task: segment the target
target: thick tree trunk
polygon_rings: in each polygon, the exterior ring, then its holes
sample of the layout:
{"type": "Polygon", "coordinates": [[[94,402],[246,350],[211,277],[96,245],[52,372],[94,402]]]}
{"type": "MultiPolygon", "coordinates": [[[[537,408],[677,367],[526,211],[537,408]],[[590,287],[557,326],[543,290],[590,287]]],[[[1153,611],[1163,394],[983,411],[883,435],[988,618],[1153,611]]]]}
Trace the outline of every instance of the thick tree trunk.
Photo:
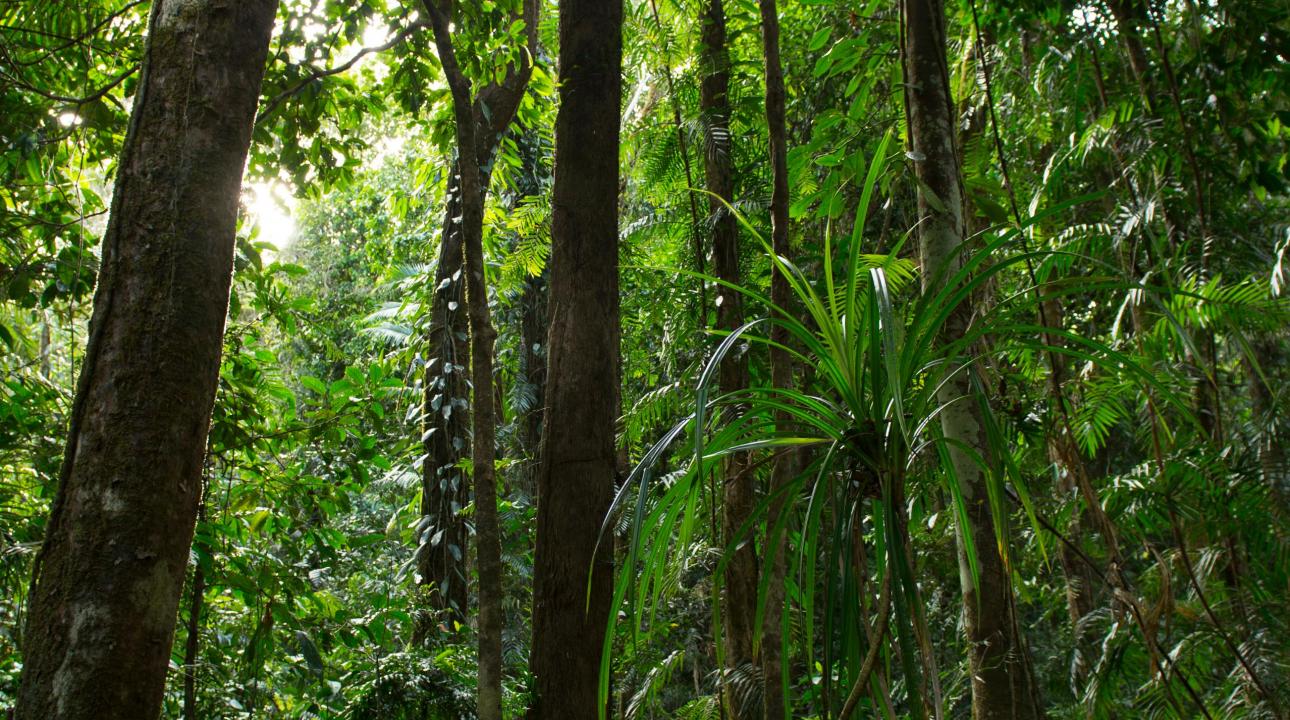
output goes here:
{"type": "MultiPolygon", "coordinates": [[[[470,387],[465,378],[471,355],[466,339],[469,326],[466,293],[468,282],[463,282],[463,249],[470,229],[466,223],[462,147],[459,134],[458,156],[450,175],[432,307],[424,397],[423,443],[426,455],[422,470],[422,516],[431,519],[418,542],[425,544],[418,567],[421,585],[433,588],[430,598],[432,607],[446,612],[450,620],[464,624],[467,620],[468,586],[467,556],[469,533],[459,513],[469,502],[470,494],[466,479],[460,471],[460,461],[471,453],[471,431],[467,421],[470,387]]],[[[471,100],[468,85],[465,93],[474,152],[465,154],[465,162],[473,162],[478,175],[480,231],[482,237],[482,209],[490,181],[492,160],[500,139],[513,120],[532,74],[532,58],[536,51],[537,1],[525,0],[518,19],[524,19],[529,53],[500,79],[486,86],[471,100]]],[[[429,628],[419,622],[416,641],[423,639],[429,628]]]]}
{"type": "MultiPolygon", "coordinates": [[[[708,0],[702,13],[700,48],[702,78],[700,86],[700,109],[705,128],[704,167],[709,198],[715,271],[718,278],[737,284],[740,280],[737,218],[725,205],[733,201],[733,177],[729,120],[729,55],[726,43],[726,21],[722,0],[708,0]]],[[[728,562],[723,579],[725,662],[727,673],[752,666],[754,629],[757,594],[757,560],[754,542],[745,542],[728,562]]],[[[723,536],[725,543],[734,542],[740,528],[750,516],[755,505],[754,478],[745,459],[741,457],[728,460],[720,470],[724,477],[722,506],[723,536]]],[[[717,328],[726,331],[736,330],[744,321],[742,294],[720,286],[717,291],[717,328]]],[[[722,394],[745,389],[748,384],[747,356],[732,351],[721,363],[718,381],[722,394]]],[[[751,716],[753,708],[742,708],[739,699],[751,695],[735,693],[730,700],[737,717],[751,716]]]]}
{"type": "Polygon", "coordinates": [[[556,119],[546,423],[538,485],[538,507],[531,667],[535,677],[532,718],[547,720],[589,720],[599,717],[598,682],[601,654],[612,594],[612,540],[598,536],[614,490],[619,339],[618,229],[617,224],[623,7],[620,0],[560,0],[560,105],[556,119]]]}
{"type": "MultiPolygon", "coordinates": [[[[796,453],[786,449],[778,452],[772,463],[769,491],[775,497],[770,504],[765,571],[770,573],[761,651],[764,682],[764,715],[767,720],[789,717],[781,684],[781,618],[784,608],[785,556],[785,530],[775,537],[770,532],[779,523],[787,503],[779,495],[790,483],[796,471],[796,453]]],[[[772,173],[771,217],[772,229],[772,250],[777,256],[788,258],[790,254],[788,231],[788,183],[786,153],[785,92],[779,46],[779,25],[775,0],[760,0],[764,60],[766,67],[766,112],[772,173]]],[[[790,387],[793,373],[791,355],[784,349],[791,339],[785,327],[774,325],[770,331],[772,343],[770,357],[772,386],[781,389],[790,387]]],[[[786,311],[792,302],[788,277],[777,267],[771,276],[771,302],[786,311]]],[[[790,420],[786,412],[777,412],[775,418],[777,430],[783,431],[790,420]]]]}
{"type": "Polygon", "coordinates": [[[235,4],[202,0],[160,0],[153,5],[142,76],[118,172],[85,360],[73,407],[61,482],[34,574],[22,682],[15,716],[24,720],[145,720],[158,717],[201,487],[202,462],[219,369],[222,335],[228,304],[239,194],[277,1],[244,0],[235,4]]]}
{"type": "MultiPolygon", "coordinates": [[[[952,373],[937,395],[940,402],[948,405],[941,413],[942,434],[953,443],[948,450],[953,468],[962,488],[967,518],[966,527],[958,527],[959,562],[973,699],[973,715],[977,720],[1042,718],[1027,651],[1018,626],[1008,572],[998,551],[983,471],[958,444],[975,449],[983,458],[988,456],[983,420],[970,386],[969,368],[961,366],[948,370],[952,373]],[[976,550],[978,575],[973,576],[966,553],[968,534],[976,550]]],[[[956,143],[955,121],[946,62],[944,9],[941,0],[904,0],[904,68],[910,142],[916,173],[925,189],[919,194],[921,271],[925,293],[939,288],[965,260],[959,248],[966,241],[963,213],[963,194],[956,143]]],[[[947,342],[963,337],[969,325],[972,307],[965,302],[951,314],[942,330],[942,341],[947,342]]]]}

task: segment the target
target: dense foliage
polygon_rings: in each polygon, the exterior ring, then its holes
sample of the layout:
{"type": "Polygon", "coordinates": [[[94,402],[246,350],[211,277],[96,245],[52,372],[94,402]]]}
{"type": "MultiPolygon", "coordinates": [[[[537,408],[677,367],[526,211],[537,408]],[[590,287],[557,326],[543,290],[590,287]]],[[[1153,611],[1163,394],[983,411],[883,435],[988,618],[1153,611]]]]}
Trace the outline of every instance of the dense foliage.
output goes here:
{"type": "MultiPolygon", "coordinates": [[[[947,1],[945,36],[969,235],[962,269],[928,277],[917,248],[919,182],[906,126],[900,3],[851,0],[784,2],[779,10],[786,86],[792,257],[769,253],[771,184],[758,4],[727,0],[730,136],[716,143],[699,101],[705,67],[698,0],[626,0],[621,168],[621,386],[584,389],[621,398],[619,493],[600,540],[615,547],[617,583],[603,688],[612,717],[717,717],[760,702],[764,682],[783,685],[792,717],[836,717],[849,701],[869,717],[970,717],[970,687],[960,579],[986,550],[1004,558],[1033,675],[1049,717],[1285,718],[1290,706],[1290,463],[1286,454],[1290,189],[1290,13],[1276,0],[947,1]],[[940,423],[942,374],[959,365],[985,418],[983,466],[998,548],[971,547],[961,567],[954,550],[967,515],[940,423]],[[757,665],[725,668],[721,594],[724,563],[747,543],[762,561],[757,622],[783,628],[784,676],[766,679],[757,665]],[[716,277],[702,165],[712,152],[728,152],[740,229],[740,283],[716,277]],[[735,535],[721,531],[721,484],[735,461],[756,487],[756,509],[735,535]],[[774,325],[787,332],[794,384],[775,388],[768,359],[774,325]],[[786,541],[785,612],[766,611],[772,546],[786,541]],[[749,388],[722,393],[714,377],[727,355],[748,359],[749,388]],[[717,330],[718,305],[739,292],[748,323],[735,333],[717,330]],[[790,452],[801,472],[779,493],[768,492],[771,460],[790,452]],[[947,316],[968,307],[971,330],[956,342],[937,341],[947,316]],[[774,307],[768,289],[776,268],[791,280],[791,306],[774,307]]],[[[476,628],[431,601],[418,567],[444,531],[421,512],[426,417],[468,412],[465,400],[425,392],[437,264],[456,151],[452,99],[419,2],[294,0],[282,3],[246,176],[231,298],[199,520],[179,615],[163,717],[386,718],[473,717],[476,628]]],[[[149,11],[140,0],[15,1],[0,7],[0,706],[17,694],[29,582],[57,484],[116,163],[127,130],[149,11]]],[[[558,17],[544,2],[528,89],[490,167],[483,243],[493,321],[506,716],[521,717],[528,701],[537,451],[541,429],[558,17]]],[[[461,3],[453,32],[464,74],[484,87],[525,51],[518,0],[461,3]]],[[[454,508],[472,528],[475,504],[454,508]]]]}

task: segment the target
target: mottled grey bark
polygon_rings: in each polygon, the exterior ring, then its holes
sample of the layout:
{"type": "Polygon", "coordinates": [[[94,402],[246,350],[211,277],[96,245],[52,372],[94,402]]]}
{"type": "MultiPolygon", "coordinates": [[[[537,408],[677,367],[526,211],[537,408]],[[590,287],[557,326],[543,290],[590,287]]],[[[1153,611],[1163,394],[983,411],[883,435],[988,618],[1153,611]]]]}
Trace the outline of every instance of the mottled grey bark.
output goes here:
{"type": "MultiPolygon", "coordinates": [[[[964,448],[971,448],[983,458],[989,457],[983,417],[970,385],[970,367],[960,365],[946,369],[949,374],[938,393],[938,400],[947,406],[941,411],[941,425],[953,470],[961,486],[968,522],[957,527],[960,574],[972,686],[973,717],[978,720],[1043,718],[1024,640],[1018,627],[1009,576],[996,542],[995,519],[989,509],[985,474],[964,448]],[[969,535],[976,552],[978,573],[973,576],[967,554],[969,535]]],[[[919,244],[924,292],[935,292],[954,275],[966,258],[961,246],[966,242],[963,191],[947,65],[943,0],[904,0],[903,65],[910,142],[915,171],[923,187],[919,194],[919,244]]],[[[965,301],[952,312],[941,331],[941,343],[962,339],[969,327],[973,307],[965,301]]]]}
{"type": "Polygon", "coordinates": [[[546,417],[539,477],[531,663],[534,699],[529,718],[544,720],[593,720],[599,716],[598,682],[602,648],[612,600],[612,539],[599,537],[600,527],[612,500],[616,467],[615,422],[618,411],[619,319],[618,231],[619,150],[623,6],[621,0],[559,0],[559,106],[555,130],[555,148],[546,417]]]}
{"type": "Polygon", "coordinates": [[[277,1],[158,0],[152,7],[143,71],[117,176],[110,219],[102,243],[102,261],[86,353],[73,407],[61,481],[34,573],[16,718],[23,720],[147,720],[159,714],[190,544],[196,520],[207,431],[218,377],[223,327],[228,304],[239,195],[277,1]]]}

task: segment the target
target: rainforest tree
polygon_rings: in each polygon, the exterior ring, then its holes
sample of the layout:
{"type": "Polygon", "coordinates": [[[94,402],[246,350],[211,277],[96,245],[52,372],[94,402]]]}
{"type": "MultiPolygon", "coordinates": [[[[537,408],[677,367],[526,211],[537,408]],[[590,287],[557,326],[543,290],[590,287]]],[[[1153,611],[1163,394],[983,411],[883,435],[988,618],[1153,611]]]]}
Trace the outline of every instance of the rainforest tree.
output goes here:
{"type": "Polygon", "coordinates": [[[209,3],[157,2],[151,9],[140,79],[118,169],[80,377],[69,412],[66,450],[43,543],[34,561],[23,670],[15,713],[22,718],[154,717],[160,709],[171,642],[199,500],[207,430],[219,374],[221,340],[228,301],[238,198],[277,1],[267,0],[230,7],[209,3]]]}
{"type": "Polygon", "coordinates": [[[0,705],[18,718],[784,718],[1284,718],[1290,710],[1286,452],[1287,250],[1290,245],[1290,21],[1279,2],[948,0],[608,0],[296,0],[231,2],[13,0],[0,7],[0,705]]]}

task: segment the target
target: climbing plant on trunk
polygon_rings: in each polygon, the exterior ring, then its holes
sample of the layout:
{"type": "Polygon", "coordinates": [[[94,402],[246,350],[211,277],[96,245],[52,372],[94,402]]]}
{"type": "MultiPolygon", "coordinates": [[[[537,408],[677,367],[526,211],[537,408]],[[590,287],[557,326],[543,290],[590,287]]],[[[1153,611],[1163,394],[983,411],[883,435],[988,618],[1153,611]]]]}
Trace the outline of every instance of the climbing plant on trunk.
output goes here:
{"type": "MultiPolygon", "coordinates": [[[[482,203],[486,200],[494,153],[516,114],[531,77],[537,46],[537,1],[526,0],[512,20],[525,22],[526,48],[500,77],[485,85],[472,97],[467,89],[469,123],[473,138],[473,153],[466,153],[459,141],[449,180],[440,239],[439,258],[434,280],[423,399],[423,443],[426,455],[422,468],[422,536],[419,540],[419,573],[421,585],[431,588],[431,606],[446,612],[452,621],[466,622],[468,577],[466,561],[469,535],[460,511],[469,503],[470,492],[460,467],[471,446],[466,411],[470,406],[466,374],[471,353],[466,341],[469,326],[465,292],[468,283],[462,276],[464,243],[466,234],[462,165],[465,154],[479,173],[480,230],[482,234],[482,203]]],[[[422,622],[417,632],[424,635],[426,628],[422,622]]]]}
{"type": "MultiPolygon", "coordinates": [[[[460,224],[470,334],[471,378],[473,389],[472,472],[475,490],[475,527],[478,540],[479,608],[478,635],[477,714],[481,720],[501,720],[502,630],[502,576],[500,533],[497,512],[495,401],[493,375],[493,348],[497,334],[491,320],[482,246],[485,172],[471,148],[478,152],[481,136],[476,125],[475,103],[470,82],[459,64],[453,42],[453,3],[426,0],[437,51],[452,97],[458,151],[458,177],[461,215],[448,221],[460,224]]],[[[525,19],[530,46],[535,46],[536,3],[525,4],[525,19]]],[[[483,140],[496,144],[497,134],[483,140]]],[[[523,64],[531,71],[531,55],[523,64]]],[[[487,108],[480,113],[488,118],[487,108]]]]}

